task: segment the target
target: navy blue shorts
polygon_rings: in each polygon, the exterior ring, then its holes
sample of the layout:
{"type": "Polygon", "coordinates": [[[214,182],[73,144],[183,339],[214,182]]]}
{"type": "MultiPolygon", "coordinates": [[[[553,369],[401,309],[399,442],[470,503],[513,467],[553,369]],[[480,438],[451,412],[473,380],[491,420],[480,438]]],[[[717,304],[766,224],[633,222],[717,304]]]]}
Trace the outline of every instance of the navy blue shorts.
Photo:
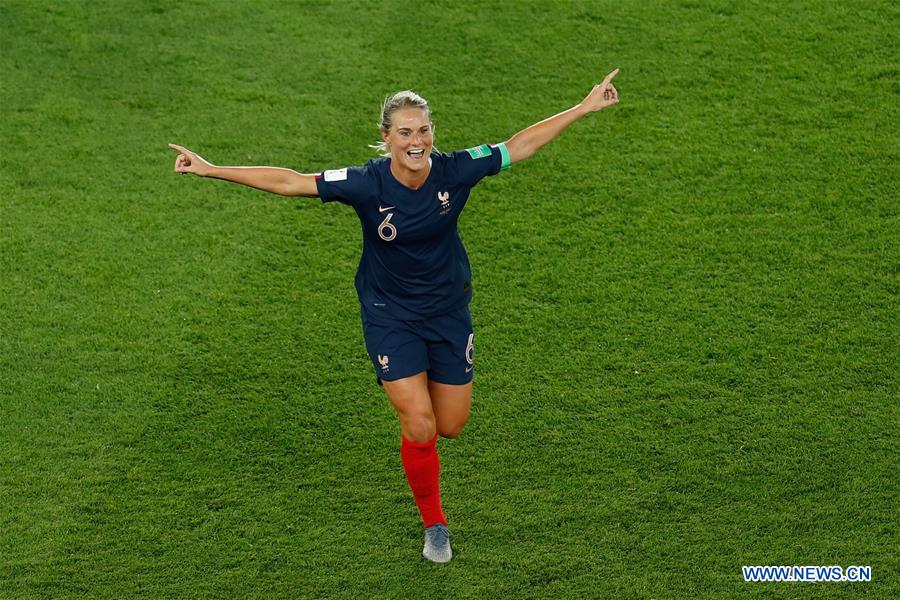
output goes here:
{"type": "Polygon", "coordinates": [[[472,381],[474,372],[474,336],[471,316],[466,306],[450,313],[425,320],[413,321],[399,320],[361,312],[365,344],[377,376],[379,380],[390,381],[408,377],[424,371],[430,380],[446,384],[461,385],[472,381]]]}

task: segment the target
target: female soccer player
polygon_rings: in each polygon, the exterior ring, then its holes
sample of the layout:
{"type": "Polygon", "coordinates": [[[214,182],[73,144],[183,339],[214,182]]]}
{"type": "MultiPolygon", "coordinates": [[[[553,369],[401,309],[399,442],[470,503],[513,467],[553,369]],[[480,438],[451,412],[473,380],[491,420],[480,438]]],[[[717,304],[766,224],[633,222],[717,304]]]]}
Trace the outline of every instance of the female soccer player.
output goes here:
{"type": "Polygon", "coordinates": [[[368,161],[365,165],[307,174],[279,167],[217,167],[182,146],[169,144],[178,153],[174,169],[177,173],[216,178],[287,196],[319,197],[325,202],[337,200],[354,208],[363,228],[363,251],[355,281],[360,303],[365,343],[375,371],[399,417],[401,437],[401,461],[425,528],[424,556],[437,563],[448,562],[452,556],[446,518],[441,505],[436,437],[456,438],[469,418],[472,392],[474,336],[468,306],[472,293],[470,265],[457,231],[457,221],[473,187],[484,178],[528,158],[579,118],[618,103],[618,94],[612,82],[619,69],[608,74],[578,105],[521,130],[504,143],[478,146],[448,154],[433,151],[433,126],[428,102],[411,91],[397,92],[383,103],[380,127],[382,157],[368,161]]]}

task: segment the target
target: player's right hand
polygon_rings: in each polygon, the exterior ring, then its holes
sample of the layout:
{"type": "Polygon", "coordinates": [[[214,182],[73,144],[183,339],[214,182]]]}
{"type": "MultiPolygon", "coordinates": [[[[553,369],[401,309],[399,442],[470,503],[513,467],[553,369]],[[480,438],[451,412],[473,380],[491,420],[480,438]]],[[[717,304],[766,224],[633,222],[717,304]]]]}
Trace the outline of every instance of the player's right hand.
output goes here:
{"type": "Polygon", "coordinates": [[[168,144],[169,147],[180,154],[176,159],[174,167],[174,172],[183,174],[192,173],[199,176],[206,176],[212,165],[197,154],[181,146],[174,144],[168,144]]]}

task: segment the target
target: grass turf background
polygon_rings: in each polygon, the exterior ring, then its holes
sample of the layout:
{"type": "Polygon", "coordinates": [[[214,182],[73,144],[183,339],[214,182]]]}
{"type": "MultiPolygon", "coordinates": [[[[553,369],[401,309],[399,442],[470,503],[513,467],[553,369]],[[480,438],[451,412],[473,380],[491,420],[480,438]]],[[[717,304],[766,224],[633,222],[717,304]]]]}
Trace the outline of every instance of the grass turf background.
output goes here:
{"type": "Polygon", "coordinates": [[[889,2],[426,3],[4,2],[0,14],[0,596],[331,597],[387,596],[644,597],[895,597],[898,593],[898,234],[899,10],[889,2]],[[441,443],[445,503],[453,524],[455,560],[442,568],[420,560],[421,530],[399,464],[397,426],[364,354],[352,281],[361,243],[353,211],[172,174],[169,142],[184,144],[219,164],[276,164],[310,172],[369,159],[380,100],[394,89],[414,88],[434,106],[438,148],[449,150],[497,140],[573,104],[615,66],[622,104],[578,123],[534,158],[478,186],[460,224],[474,268],[478,371],[472,420],[459,441],[441,443]],[[744,584],[741,564],[872,565],[871,584],[744,584]]]}

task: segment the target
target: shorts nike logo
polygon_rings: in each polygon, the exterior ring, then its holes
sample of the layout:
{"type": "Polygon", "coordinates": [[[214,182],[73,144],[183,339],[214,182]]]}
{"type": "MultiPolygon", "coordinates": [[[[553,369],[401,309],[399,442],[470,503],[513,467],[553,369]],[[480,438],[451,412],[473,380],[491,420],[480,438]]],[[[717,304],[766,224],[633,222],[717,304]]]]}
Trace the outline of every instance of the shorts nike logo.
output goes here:
{"type": "Polygon", "coordinates": [[[468,373],[472,371],[473,370],[473,366],[472,366],[465,368],[465,372],[468,373]]]}
{"type": "Polygon", "coordinates": [[[395,208],[394,206],[383,207],[379,206],[379,212],[382,213],[386,211],[391,210],[395,208]]]}

